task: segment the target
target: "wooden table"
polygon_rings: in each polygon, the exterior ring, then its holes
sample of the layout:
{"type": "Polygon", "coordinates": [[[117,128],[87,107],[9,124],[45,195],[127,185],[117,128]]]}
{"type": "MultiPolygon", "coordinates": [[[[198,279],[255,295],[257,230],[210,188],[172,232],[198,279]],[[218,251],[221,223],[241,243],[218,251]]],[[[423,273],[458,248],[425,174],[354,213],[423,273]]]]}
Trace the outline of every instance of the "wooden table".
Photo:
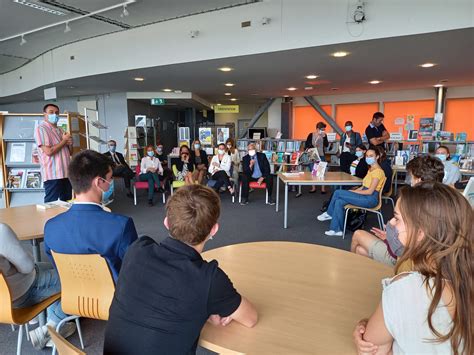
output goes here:
{"type": "Polygon", "coordinates": [[[19,240],[30,240],[33,246],[33,257],[36,262],[40,261],[40,249],[38,240],[43,238],[45,225],[48,220],[67,210],[61,207],[57,207],[44,210],[38,210],[35,205],[24,206],[0,209],[0,221],[10,226],[16,234],[19,240]]]}
{"type": "Polygon", "coordinates": [[[220,353],[271,354],[356,354],[352,339],[352,331],[359,320],[372,314],[381,299],[381,279],[393,276],[393,270],[385,265],[364,257],[340,250],[311,244],[284,242],[257,242],[239,244],[216,249],[203,253],[203,257],[207,260],[217,259],[221,268],[228,274],[237,290],[255,305],[259,314],[259,321],[254,328],[247,328],[235,322],[225,327],[215,326],[207,322],[201,333],[200,345],[210,350],[220,353]]]}
{"type": "Polygon", "coordinates": [[[311,172],[302,172],[295,175],[285,175],[285,173],[279,173],[277,176],[276,203],[276,212],[279,212],[279,183],[280,179],[284,183],[285,187],[284,216],[284,228],[287,228],[288,204],[288,186],[297,186],[306,185],[310,186],[319,185],[351,186],[362,185],[362,179],[343,172],[326,172],[324,179],[318,178],[312,175],[311,172]]]}

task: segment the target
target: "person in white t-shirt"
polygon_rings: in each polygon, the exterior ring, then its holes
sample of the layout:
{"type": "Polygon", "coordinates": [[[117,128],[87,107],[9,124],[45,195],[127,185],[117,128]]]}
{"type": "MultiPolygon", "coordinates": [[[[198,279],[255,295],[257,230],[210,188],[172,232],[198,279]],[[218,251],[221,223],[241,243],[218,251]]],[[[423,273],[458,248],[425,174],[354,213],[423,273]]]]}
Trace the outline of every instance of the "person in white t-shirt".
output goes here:
{"type": "Polygon", "coordinates": [[[160,181],[160,176],[163,176],[163,169],[159,159],[155,157],[155,153],[153,145],[149,145],[146,149],[146,156],[142,158],[141,163],[139,179],[141,181],[148,181],[148,202],[150,206],[153,206],[153,199],[156,185],[158,191],[163,192],[160,181]]]}
{"type": "Polygon", "coordinates": [[[352,334],[359,353],[380,354],[474,354],[474,304],[471,299],[474,292],[474,230],[473,226],[474,212],[466,199],[454,189],[439,182],[422,182],[412,187],[408,186],[401,190],[395,209],[395,215],[391,227],[387,229],[387,238],[398,239],[404,247],[403,253],[397,261],[394,278],[383,280],[383,290],[381,302],[371,317],[360,321],[352,334]],[[398,274],[400,266],[408,260],[412,262],[412,271],[398,274]]]}
{"type": "Polygon", "coordinates": [[[460,171],[459,166],[455,165],[451,160],[451,157],[449,147],[440,145],[436,150],[435,156],[442,161],[444,166],[445,172],[443,183],[449,185],[453,185],[461,179],[461,175],[460,171]]]}
{"type": "Polygon", "coordinates": [[[215,180],[216,184],[214,185],[214,189],[218,191],[221,187],[225,187],[229,192],[232,196],[234,193],[234,189],[232,184],[229,179],[230,175],[230,169],[232,164],[230,155],[226,153],[226,147],[224,143],[218,144],[218,151],[216,155],[214,155],[209,166],[208,170],[211,175],[211,180],[215,180]]]}

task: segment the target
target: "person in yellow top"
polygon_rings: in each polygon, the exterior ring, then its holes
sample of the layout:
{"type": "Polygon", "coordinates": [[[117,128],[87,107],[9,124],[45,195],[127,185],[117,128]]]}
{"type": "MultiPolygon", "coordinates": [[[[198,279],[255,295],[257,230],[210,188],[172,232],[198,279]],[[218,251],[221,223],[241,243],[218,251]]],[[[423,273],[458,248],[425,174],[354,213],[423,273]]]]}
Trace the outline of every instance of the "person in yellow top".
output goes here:
{"type": "Polygon", "coordinates": [[[378,162],[381,155],[378,147],[373,147],[367,151],[365,159],[369,167],[369,171],[363,180],[362,186],[354,190],[336,190],[333,195],[327,211],[317,217],[319,221],[331,220],[330,229],[324,233],[329,236],[342,236],[342,232],[344,221],[344,206],[347,204],[353,204],[362,207],[370,208],[375,207],[378,203],[379,192],[383,187],[385,175],[378,162]]]}

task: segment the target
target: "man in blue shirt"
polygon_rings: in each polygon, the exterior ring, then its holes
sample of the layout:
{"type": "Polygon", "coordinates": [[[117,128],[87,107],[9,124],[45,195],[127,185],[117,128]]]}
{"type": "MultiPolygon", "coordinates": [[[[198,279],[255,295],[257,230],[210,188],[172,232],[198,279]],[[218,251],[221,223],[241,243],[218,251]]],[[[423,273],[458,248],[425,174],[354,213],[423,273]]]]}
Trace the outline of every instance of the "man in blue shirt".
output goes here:
{"type": "Polygon", "coordinates": [[[109,158],[95,151],[88,150],[78,153],[72,160],[68,169],[68,176],[76,196],[75,202],[69,210],[53,218],[46,223],[44,236],[46,253],[55,264],[51,254],[51,250],[59,253],[72,254],[99,254],[107,260],[114,280],[117,280],[125,253],[130,244],[137,239],[137,234],[133,220],[129,217],[107,212],[103,210],[101,202],[108,199],[113,192],[112,162],[109,158]]]}
{"type": "Polygon", "coordinates": [[[241,179],[242,199],[241,204],[244,205],[248,204],[249,184],[251,181],[255,181],[259,184],[265,182],[269,196],[269,204],[274,206],[275,202],[272,198],[273,181],[273,177],[271,174],[270,165],[265,154],[256,151],[255,143],[250,143],[248,146],[248,155],[244,156],[242,160],[242,166],[243,172],[240,177],[241,179]]]}

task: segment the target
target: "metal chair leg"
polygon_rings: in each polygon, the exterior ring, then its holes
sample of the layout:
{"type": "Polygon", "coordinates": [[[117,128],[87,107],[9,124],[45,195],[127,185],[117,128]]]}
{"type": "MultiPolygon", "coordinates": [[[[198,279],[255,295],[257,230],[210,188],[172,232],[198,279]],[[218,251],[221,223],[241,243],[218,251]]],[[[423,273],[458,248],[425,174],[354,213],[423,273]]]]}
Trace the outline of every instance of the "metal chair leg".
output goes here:
{"type": "Polygon", "coordinates": [[[16,331],[15,330],[15,327],[12,323],[11,326],[12,332],[16,331]]]}
{"type": "Polygon", "coordinates": [[[134,204],[136,207],[137,203],[137,192],[135,184],[133,187],[134,200],[134,204]]]}
{"type": "Polygon", "coordinates": [[[241,202],[241,198],[242,188],[240,184],[239,193],[239,205],[241,202]]]}
{"type": "Polygon", "coordinates": [[[21,355],[22,342],[23,338],[23,325],[20,325],[19,328],[19,330],[17,344],[17,355],[21,355]]]}
{"type": "Polygon", "coordinates": [[[268,189],[266,189],[266,204],[269,204],[269,198],[268,189]]]}
{"type": "Polygon", "coordinates": [[[162,201],[164,205],[166,202],[165,192],[163,192],[162,195],[162,201]]]}
{"type": "Polygon", "coordinates": [[[349,209],[345,209],[345,215],[344,222],[343,233],[342,237],[343,239],[345,238],[346,228],[347,221],[349,209]]]}
{"type": "Polygon", "coordinates": [[[25,323],[25,332],[27,340],[28,341],[30,341],[29,334],[29,330],[28,323],[25,323]]]}
{"type": "Polygon", "coordinates": [[[379,216],[379,225],[381,230],[385,230],[385,226],[383,216],[381,212],[377,212],[379,216]]]}
{"type": "Polygon", "coordinates": [[[82,336],[82,332],[79,319],[81,318],[76,318],[76,320],[75,320],[78,333],[78,334],[80,341],[81,347],[84,351],[84,345],[82,336]]]}

